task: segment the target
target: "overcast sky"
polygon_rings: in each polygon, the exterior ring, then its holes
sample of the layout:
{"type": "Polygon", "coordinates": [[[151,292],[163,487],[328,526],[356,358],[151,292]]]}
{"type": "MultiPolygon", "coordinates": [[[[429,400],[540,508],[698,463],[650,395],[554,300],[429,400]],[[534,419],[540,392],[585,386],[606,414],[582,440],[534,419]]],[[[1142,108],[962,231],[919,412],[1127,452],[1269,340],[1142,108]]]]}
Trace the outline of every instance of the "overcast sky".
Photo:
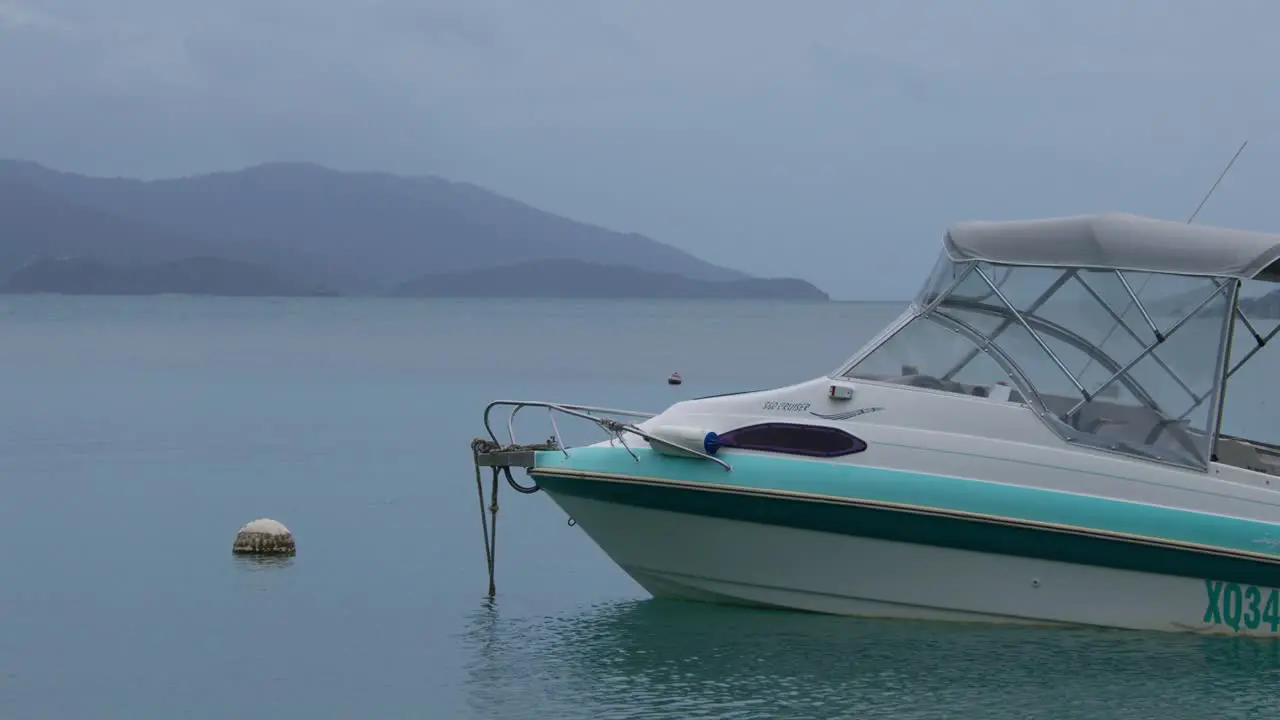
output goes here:
{"type": "Polygon", "coordinates": [[[145,177],[193,174],[276,160],[306,160],[344,169],[373,169],[470,181],[559,214],[657,238],[719,263],[759,274],[804,276],[840,298],[906,298],[917,289],[951,221],[1122,210],[1184,220],[1242,140],[1250,145],[1199,221],[1280,231],[1280,67],[1276,43],[1280,3],[1267,0],[535,0],[0,0],[0,153],[78,172],[145,177]]]}

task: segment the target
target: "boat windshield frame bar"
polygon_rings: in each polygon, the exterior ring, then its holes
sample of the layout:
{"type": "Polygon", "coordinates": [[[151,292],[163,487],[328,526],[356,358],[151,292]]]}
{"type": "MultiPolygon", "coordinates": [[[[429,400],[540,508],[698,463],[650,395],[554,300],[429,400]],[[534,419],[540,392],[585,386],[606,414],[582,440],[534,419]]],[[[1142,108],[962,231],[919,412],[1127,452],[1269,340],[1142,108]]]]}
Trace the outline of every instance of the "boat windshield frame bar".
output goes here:
{"type": "MultiPolygon", "coordinates": [[[[1098,302],[1116,323],[1121,328],[1136,342],[1141,344],[1145,343],[1137,332],[1129,326],[1110,304],[1106,302],[1088,282],[1086,278],[1077,273],[1076,278],[1079,283],[1094,300],[1098,302]]],[[[1152,354],[1152,359],[1193,399],[1200,399],[1199,395],[1183,381],[1180,375],[1166,364],[1158,355],[1152,354]]],[[[1150,328],[1158,339],[1161,333],[1130,289],[1130,295],[1148,322],[1150,328]]],[[[1129,283],[1125,282],[1126,288],[1129,283]]]]}
{"type": "MultiPolygon", "coordinates": [[[[1280,322],[1265,335],[1258,332],[1243,310],[1239,308],[1238,298],[1240,282],[1236,281],[1236,286],[1233,317],[1239,318],[1252,335],[1255,344],[1233,365],[1228,365],[1224,371],[1222,381],[1223,389],[1220,394],[1225,395],[1225,383],[1255,355],[1280,333],[1280,322]]],[[[1191,405],[1179,418],[1185,418],[1211,395],[1210,394],[1195,397],[1196,402],[1191,405]]],[[[1234,332],[1230,332],[1230,344],[1227,355],[1230,360],[1230,351],[1235,349],[1234,332]]],[[[1221,418],[1219,417],[1215,437],[1220,434],[1221,418]]],[[[1219,416],[1224,405],[1220,399],[1219,416]]],[[[1260,441],[1250,440],[1249,442],[1256,444],[1260,441]]]]}
{"type": "Polygon", "coordinates": [[[938,305],[952,294],[968,277],[977,267],[977,262],[966,262],[963,270],[949,283],[945,289],[935,292],[932,297],[926,297],[923,305],[916,304],[919,308],[919,314],[922,315],[934,310],[938,305]]]}
{"type": "MultiPolygon", "coordinates": [[[[1066,376],[1073,385],[1081,393],[1086,403],[1092,399],[1090,394],[1065,364],[1040,335],[1032,328],[1023,315],[1009,300],[981,268],[975,266],[975,270],[979,276],[990,288],[1011,313],[1016,321],[1031,334],[1032,338],[1066,376]]],[[[1065,270],[1064,275],[1068,272],[1073,272],[1073,270],[1065,270]]]]}
{"type": "Polygon", "coordinates": [[[1227,372],[1226,377],[1229,378],[1238,370],[1250,359],[1280,333],[1280,324],[1278,324],[1264,336],[1259,335],[1255,335],[1255,345],[1227,372]]]}
{"type": "Polygon", "coordinates": [[[1246,361],[1263,348],[1280,333],[1280,322],[1265,335],[1262,335],[1248,318],[1245,312],[1239,306],[1237,301],[1235,309],[1237,315],[1253,337],[1255,344],[1240,361],[1228,370],[1225,377],[1229,378],[1244,365],[1246,361]]]}
{"type": "MultiPolygon", "coordinates": [[[[1072,269],[1065,272],[1046,289],[1028,308],[1028,312],[1033,314],[1046,302],[1067,282],[1071,276],[1078,276],[1078,269],[1072,269]]],[[[964,369],[979,354],[980,349],[976,347],[969,352],[953,367],[940,377],[944,380],[949,380],[964,369]]],[[[1012,315],[1004,319],[998,327],[991,331],[990,335],[983,335],[986,345],[994,343],[997,337],[1010,327],[1017,321],[1012,315]]],[[[940,296],[941,301],[947,296],[940,296]]]]}
{"type": "MultiPolygon", "coordinates": [[[[1101,384],[1094,393],[1100,393],[1108,387],[1122,375],[1126,375],[1135,366],[1149,355],[1153,354],[1165,341],[1199,313],[1210,302],[1220,294],[1230,283],[1224,280],[1215,280],[1215,289],[1172,327],[1166,332],[1162,333],[1159,329],[1155,329],[1156,338],[1154,342],[1147,344],[1141,352],[1101,384]]],[[[1077,413],[1091,398],[1087,398],[1079,402],[1068,411],[1065,416],[1070,417],[1077,413]]],[[[1183,384],[1178,376],[1166,367],[1162,365],[1181,385],[1183,384]]],[[[1156,405],[1152,405],[1152,409],[1167,417],[1167,414],[1156,405]]],[[[1148,317],[1140,302],[1138,306],[1144,316],[1148,317]]],[[[1222,384],[1218,382],[1214,382],[1215,387],[1222,384]]]]}
{"type": "MultiPolygon", "coordinates": [[[[1209,430],[1209,463],[1214,462],[1217,457],[1218,448],[1226,404],[1226,393],[1230,376],[1230,360],[1235,338],[1235,317],[1242,313],[1239,304],[1242,282],[1238,280],[1228,280],[1229,289],[1229,303],[1231,310],[1228,314],[1228,320],[1222,329],[1220,338],[1221,356],[1215,369],[1217,392],[1210,409],[1212,416],[1212,424],[1209,430]]],[[[1211,394],[1207,392],[1205,397],[1198,399],[1179,417],[1179,421],[1185,420],[1211,394]]]]}
{"type": "MultiPolygon", "coordinates": [[[[1161,331],[1156,325],[1141,301],[1130,285],[1123,272],[1115,269],[1114,273],[1119,280],[1133,304],[1138,310],[1157,339],[1163,339],[1161,331]]],[[[1099,297],[1095,296],[1099,302],[1111,309],[1108,303],[1099,297]]],[[[1121,325],[1128,325],[1122,322],[1121,325]]]]}
{"type": "MultiPolygon", "coordinates": [[[[1089,355],[1092,360],[1099,363],[1113,373],[1121,367],[1120,363],[1107,354],[1098,352],[1097,346],[1072,331],[1045,318],[1035,315],[1023,318],[1030,324],[1040,329],[1036,332],[1041,332],[1070,345],[1074,348],[1089,355]]],[[[1010,312],[1007,306],[969,301],[950,303],[950,307],[1006,318],[1010,312]]],[[[1131,378],[1124,377],[1120,380],[1130,392],[1150,404],[1155,403],[1144,388],[1136,384],[1131,378]]],[[[1032,386],[1028,392],[1038,392],[1032,386]]]]}
{"type": "Polygon", "coordinates": [[[1034,389],[1034,386],[1019,365],[1002,349],[980,331],[968,323],[947,313],[942,309],[938,309],[922,318],[927,320],[939,323],[966,336],[981,352],[989,357],[1008,374],[1017,387],[1024,400],[1032,404],[1037,412],[1042,414],[1050,412],[1034,389]]]}
{"type": "Polygon", "coordinates": [[[1246,328],[1257,341],[1260,337],[1259,334],[1252,322],[1248,318],[1246,314],[1237,306],[1235,309],[1235,313],[1239,318],[1246,328]]]}
{"type": "MultiPolygon", "coordinates": [[[[1210,278],[1215,286],[1194,308],[1167,330],[1161,330],[1120,270],[1113,271],[1121,283],[1132,304],[1139,312],[1155,337],[1155,341],[1147,343],[1125,322],[1112,305],[1099,295],[1079,272],[1081,268],[1064,268],[1062,274],[1024,311],[1018,309],[983,270],[974,263],[973,269],[1000,301],[1009,317],[987,336],[984,346],[994,343],[996,337],[1017,321],[1028,332],[1036,343],[1066,376],[1081,395],[1081,399],[1060,418],[1067,421],[1117,381],[1124,381],[1125,386],[1148,407],[1162,415],[1169,416],[1148,392],[1126,374],[1146,357],[1151,357],[1193,401],[1192,406],[1177,419],[1182,419],[1213,393],[1214,389],[1202,396],[1189,387],[1180,375],[1154,353],[1169,338],[1233,283],[1230,279],[1210,278]],[[1092,391],[1088,391],[1047,343],[1028,317],[1035,320],[1036,325],[1045,324],[1045,319],[1035,317],[1035,311],[1073,277],[1129,336],[1144,347],[1138,355],[1122,366],[1101,348],[1065,328],[1061,328],[1065,335],[1074,336],[1072,344],[1112,370],[1112,375],[1092,391]]],[[[942,377],[950,378],[981,352],[982,347],[976,347],[942,377]]],[[[930,303],[934,308],[942,304],[958,284],[952,284],[946,293],[942,293],[930,303]]]]}

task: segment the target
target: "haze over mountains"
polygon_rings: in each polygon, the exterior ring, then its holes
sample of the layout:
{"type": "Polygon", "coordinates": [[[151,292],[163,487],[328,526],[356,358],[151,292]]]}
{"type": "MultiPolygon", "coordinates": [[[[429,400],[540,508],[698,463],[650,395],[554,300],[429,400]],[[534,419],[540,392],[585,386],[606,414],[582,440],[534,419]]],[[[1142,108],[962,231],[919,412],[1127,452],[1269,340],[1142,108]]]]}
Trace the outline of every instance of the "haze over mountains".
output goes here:
{"type": "Polygon", "coordinates": [[[272,163],[232,172],[153,181],[91,177],[61,172],[28,161],[0,160],[0,277],[8,278],[4,291],[121,294],[172,292],[236,295],[390,295],[640,297],[740,297],[828,299],[825,293],[803,280],[752,278],[641,235],[613,231],[550,214],[475,186],[434,177],[403,177],[380,173],[343,172],[305,163],[272,163]]]}

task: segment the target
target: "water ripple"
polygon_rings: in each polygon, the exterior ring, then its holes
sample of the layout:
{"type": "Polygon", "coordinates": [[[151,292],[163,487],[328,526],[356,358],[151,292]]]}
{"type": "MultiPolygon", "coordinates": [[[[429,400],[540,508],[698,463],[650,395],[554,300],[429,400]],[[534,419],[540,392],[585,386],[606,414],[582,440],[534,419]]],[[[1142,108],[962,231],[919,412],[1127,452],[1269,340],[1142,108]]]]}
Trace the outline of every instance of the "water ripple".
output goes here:
{"type": "Polygon", "coordinates": [[[1280,664],[1280,645],[1264,641],[1080,629],[1032,629],[921,622],[876,621],[643,600],[539,618],[509,617],[491,604],[474,615],[464,639],[475,657],[468,667],[467,700],[476,714],[487,717],[748,718],[894,717],[899,718],[1150,718],[1278,716],[1280,705],[1273,691],[1280,664]]]}

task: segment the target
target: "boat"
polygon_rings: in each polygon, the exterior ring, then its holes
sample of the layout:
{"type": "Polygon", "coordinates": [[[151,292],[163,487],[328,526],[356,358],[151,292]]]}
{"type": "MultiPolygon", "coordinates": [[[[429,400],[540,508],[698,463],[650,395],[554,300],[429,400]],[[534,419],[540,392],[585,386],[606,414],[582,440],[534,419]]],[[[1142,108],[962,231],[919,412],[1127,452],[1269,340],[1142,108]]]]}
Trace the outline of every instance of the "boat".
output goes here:
{"type": "Polygon", "coordinates": [[[488,436],[473,443],[478,469],[492,467],[495,498],[500,475],[523,492],[544,492],[624,571],[652,596],[873,618],[1075,626],[1280,637],[1280,446],[1223,431],[1223,411],[1232,396],[1255,397],[1270,387],[1233,384],[1233,376],[1275,337],[1240,309],[1241,290],[1280,281],[1280,235],[1190,224],[1117,213],[1026,220],[966,221],[947,228],[933,271],[906,310],[830,373],[783,387],[680,401],[655,414],[543,401],[494,401],[484,410],[488,436]],[[546,408],[555,434],[540,446],[500,440],[491,427],[495,409],[546,408]],[[600,442],[567,448],[553,419],[558,415],[589,420],[608,433],[600,442]],[[516,481],[511,469],[524,469],[531,480],[516,481]]]}

